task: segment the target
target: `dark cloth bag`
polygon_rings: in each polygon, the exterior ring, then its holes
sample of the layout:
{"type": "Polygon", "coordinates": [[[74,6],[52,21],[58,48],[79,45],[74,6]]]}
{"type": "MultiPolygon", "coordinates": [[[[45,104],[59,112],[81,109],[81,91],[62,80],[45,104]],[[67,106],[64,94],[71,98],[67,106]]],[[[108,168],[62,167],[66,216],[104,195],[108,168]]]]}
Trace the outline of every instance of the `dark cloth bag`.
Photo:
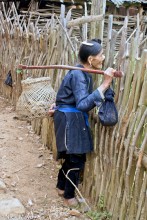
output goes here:
{"type": "Polygon", "coordinates": [[[115,92],[110,88],[108,88],[104,94],[105,98],[105,100],[102,104],[99,109],[98,116],[100,121],[103,126],[114,126],[118,121],[118,112],[114,102],[114,98],[115,92]]]}
{"type": "Polygon", "coordinates": [[[5,83],[7,85],[11,87],[12,87],[12,78],[11,71],[9,71],[6,78],[5,83]]]}

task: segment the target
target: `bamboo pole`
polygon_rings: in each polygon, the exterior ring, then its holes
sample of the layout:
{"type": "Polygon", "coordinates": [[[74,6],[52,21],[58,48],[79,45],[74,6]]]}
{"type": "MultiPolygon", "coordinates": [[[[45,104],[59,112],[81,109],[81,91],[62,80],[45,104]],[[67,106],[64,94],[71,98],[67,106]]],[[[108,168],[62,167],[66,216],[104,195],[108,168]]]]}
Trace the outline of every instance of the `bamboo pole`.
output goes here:
{"type": "Polygon", "coordinates": [[[86,16],[84,17],[83,15],[83,17],[72,20],[67,23],[67,28],[71,28],[73,26],[78,26],[83,24],[92,22],[97,21],[103,20],[104,16],[103,18],[103,15],[89,15],[91,16],[86,16]]]}
{"type": "MultiPolygon", "coordinates": [[[[105,55],[106,53],[105,58],[104,67],[107,68],[108,68],[109,64],[110,54],[110,43],[112,40],[112,31],[113,19],[113,15],[110,15],[108,19],[108,33],[106,45],[106,51],[105,55]]],[[[111,55],[112,57],[112,52],[111,55]]]]}
{"type": "Polygon", "coordinates": [[[142,182],[141,194],[140,192],[139,206],[137,212],[136,220],[139,220],[140,218],[142,207],[144,201],[146,196],[147,181],[147,174],[145,174],[143,184],[142,182]]]}
{"type": "Polygon", "coordinates": [[[145,112],[144,110],[144,114],[143,114],[137,129],[136,130],[136,131],[132,139],[130,147],[130,153],[129,157],[128,166],[126,172],[126,185],[127,197],[129,200],[130,194],[130,188],[129,179],[132,163],[133,158],[133,154],[135,147],[135,145],[141,129],[144,123],[144,121],[147,115],[147,108],[145,112]]]}
{"type": "Polygon", "coordinates": [[[144,76],[144,72],[146,64],[147,56],[147,50],[144,50],[141,57],[140,66],[140,70],[138,74],[139,74],[139,76],[137,82],[136,88],[134,96],[135,97],[134,100],[135,100],[134,103],[134,107],[133,105],[134,111],[136,110],[139,99],[141,87],[143,82],[144,76]]]}

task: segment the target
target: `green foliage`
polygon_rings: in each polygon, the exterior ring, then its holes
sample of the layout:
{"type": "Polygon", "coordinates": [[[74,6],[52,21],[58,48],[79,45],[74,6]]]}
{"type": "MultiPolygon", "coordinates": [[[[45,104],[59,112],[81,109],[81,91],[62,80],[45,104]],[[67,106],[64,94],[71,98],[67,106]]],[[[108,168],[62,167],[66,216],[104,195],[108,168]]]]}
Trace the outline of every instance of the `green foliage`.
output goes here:
{"type": "Polygon", "coordinates": [[[112,219],[111,216],[112,218],[112,214],[106,211],[101,212],[97,211],[91,211],[87,213],[87,215],[90,219],[95,220],[108,220],[112,219]]]}
{"type": "Polygon", "coordinates": [[[98,203],[98,209],[99,207],[101,211],[102,210],[104,209],[104,196],[100,196],[98,203]]]}
{"type": "Polygon", "coordinates": [[[104,205],[104,196],[100,196],[97,207],[96,206],[96,210],[90,211],[87,213],[87,216],[92,220],[108,220],[112,219],[112,214],[107,211],[104,205]]]}

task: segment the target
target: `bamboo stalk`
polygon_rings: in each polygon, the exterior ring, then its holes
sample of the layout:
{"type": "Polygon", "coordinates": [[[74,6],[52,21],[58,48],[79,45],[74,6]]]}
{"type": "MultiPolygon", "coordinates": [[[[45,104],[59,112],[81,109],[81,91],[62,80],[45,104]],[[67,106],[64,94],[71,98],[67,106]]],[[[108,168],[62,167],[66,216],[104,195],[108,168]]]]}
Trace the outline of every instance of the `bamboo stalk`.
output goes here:
{"type": "MultiPolygon", "coordinates": [[[[129,188],[130,186],[129,190],[130,194],[126,196],[126,215],[129,216],[130,219],[134,219],[135,217],[135,212],[136,214],[135,207],[135,201],[134,196],[135,198],[134,182],[134,178],[136,170],[136,161],[134,160],[132,161],[132,165],[131,172],[129,178],[129,185],[130,183],[129,188]]],[[[125,185],[126,187],[128,186],[126,185],[125,185]]]]}
{"type": "Polygon", "coordinates": [[[144,121],[147,115],[147,108],[146,110],[142,116],[142,117],[138,126],[138,128],[137,128],[135,133],[132,139],[132,141],[130,147],[130,151],[128,165],[126,172],[126,186],[128,198],[129,198],[130,194],[130,189],[129,189],[130,187],[129,182],[129,178],[132,165],[133,155],[135,147],[136,142],[139,135],[141,129],[144,123],[144,121]]]}
{"type": "Polygon", "coordinates": [[[141,89],[139,101],[138,105],[140,106],[145,105],[143,106],[147,106],[147,96],[146,98],[147,90],[147,67],[146,65],[144,76],[142,87],[141,89]]]}
{"type": "Polygon", "coordinates": [[[128,119],[127,122],[123,127],[123,130],[122,137],[119,150],[117,162],[116,167],[117,171],[119,171],[121,161],[123,150],[124,145],[124,141],[126,136],[127,129],[130,121],[128,119]]]}
{"type": "Polygon", "coordinates": [[[141,86],[142,86],[145,72],[144,71],[146,66],[147,54],[147,50],[144,50],[141,57],[140,66],[140,71],[138,72],[139,76],[137,82],[136,88],[134,96],[135,97],[134,100],[134,107],[133,105],[134,111],[136,110],[139,99],[141,86]]]}
{"type": "MultiPolygon", "coordinates": [[[[106,69],[108,66],[109,61],[110,57],[110,44],[112,37],[112,31],[113,19],[113,15],[111,15],[109,16],[108,25],[108,35],[106,45],[106,51],[105,62],[104,65],[106,69]]],[[[112,57],[112,54],[111,55],[112,57]]]]}
{"type": "Polygon", "coordinates": [[[62,24],[57,17],[56,18],[64,31],[69,42],[74,53],[75,53],[75,50],[69,37],[67,31],[63,26],[62,24]]]}
{"type": "Polygon", "coordinates": [[[102,15],[90,15],[92,16],[87,16],[79,18],[72,20],[67,23],[67,28],[71,28],[73,26],[77,26],[87,23],[97,21],[103,20],[104,16],[102,15]]]}
{"type": "Polygon", "coordinates": [[[145,174],[143,183],[142,184],[141,193],[140,194],[139,205],[138,203],[139,206],[137,212],[136,220],[139,220],[140,219],[141,211],[143,203],[145,200],[146,195],[147,183],[147,174],[145,174]]]}

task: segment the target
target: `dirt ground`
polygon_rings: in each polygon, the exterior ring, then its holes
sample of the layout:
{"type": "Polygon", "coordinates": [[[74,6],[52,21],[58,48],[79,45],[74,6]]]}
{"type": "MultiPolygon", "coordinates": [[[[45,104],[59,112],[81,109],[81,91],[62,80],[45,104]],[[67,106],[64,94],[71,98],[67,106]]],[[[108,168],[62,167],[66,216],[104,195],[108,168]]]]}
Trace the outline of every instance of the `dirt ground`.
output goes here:
{"type": "Polygon", "coordinates": [[[64,220],[69,219],[73,220],[78,219],[87,219],[86,215],[82,214],[81,213],[80,217],[71,216],[69,209],[63,207],[63,199],[58,196],[55,188],[57,175],[58,165],[54,160],[51,152],[46,148],[42,145],[40,137],[35,134],[34,133],[29,123],[25,121],[16,120],[15,118],[16,114],[13,107],[9,101],[0,96],[0,177],[7,186],[7,193],[20,200],[24,206],[26,210],[26,215],[20,218],[25,220],[30,219],[36,219],[45,220],[43,219],[54,220],[58,219],[64,220]]]}

